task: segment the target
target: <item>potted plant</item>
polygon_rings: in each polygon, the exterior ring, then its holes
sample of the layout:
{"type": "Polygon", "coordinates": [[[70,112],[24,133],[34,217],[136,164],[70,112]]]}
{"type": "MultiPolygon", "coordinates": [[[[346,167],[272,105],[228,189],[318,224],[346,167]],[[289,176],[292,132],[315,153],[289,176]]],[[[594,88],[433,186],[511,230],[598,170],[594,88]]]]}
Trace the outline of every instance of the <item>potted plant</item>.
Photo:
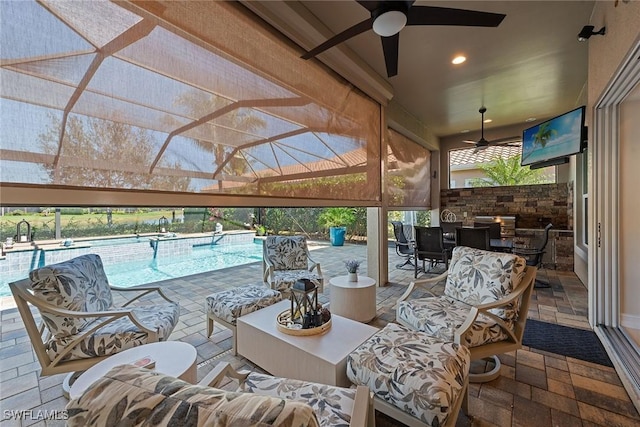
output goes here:
{"type": "Polygon", "coordinates": [[[329,229],[330,239],[332,246],[343,246],[346,232],[346,227],[352,224],[355,220],[355,216],[353,212],[353,209],[345,207],[333,207],[324,209],[318,218],[318,222],[321,226],[329,229]]]}
{"type": "Polygon", "coordinates": [[[348,281],[351,282],[357,282],[358,280],[357,274],[361,261],[353,259],[348,260],[344,261],[346,269],[349,274],[348,277],[348,281]]]}
{"type": "Polygon", "coordinates": [[[256,224],[255,228],[257,236],[264,236],[267,234],[267,230],[265,226],[260,224],[256,224]]]}

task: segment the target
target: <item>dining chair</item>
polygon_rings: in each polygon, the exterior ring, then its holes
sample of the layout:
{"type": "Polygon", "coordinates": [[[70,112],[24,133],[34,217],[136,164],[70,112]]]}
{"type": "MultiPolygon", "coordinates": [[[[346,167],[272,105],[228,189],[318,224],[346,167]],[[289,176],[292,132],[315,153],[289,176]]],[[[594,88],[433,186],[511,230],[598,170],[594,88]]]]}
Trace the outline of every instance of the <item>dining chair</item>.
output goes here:
{"type": "Polygon", "coordinates": [[[408,238],[405,233],[405,229],[403,223],[399,221],[391,221],[393,228],[395,240],[395,246],[397,255],[405,258],[404,263],[397,264],[396,268],[400,269],[406,265],[415,265],[412,261],[414,257],[414,241],[408,238]]]}
{"type": "Polygon", "coordinates": [[[455,245],[455,237],[456,229],[463,227],[463,221],[455,221],[453,222],[441,222],[440,225],[443,231],[443,237],[444,247],[449,250],[452,250],[455,245]]]}
{"type": "MultiPolygon", "coordinates": [[[[534,248],[520,248],[514,247],[512,250],[513,253],[525,258],[527,265],[537,267],[539,270],[542,266],[542,258],[546,251],[546,247],[549,239],[549,232],[553,225],[551,222],[545,227],[542,239],[536,244],[534,248]]],[[[551,286],[548,281],[544,281],[536,278],[535,288],[547,288],[551,286]]]]}
{"type": "Polygon", "coordinates": [[[469,228],[464,227],[456,229],[456,246],[463,246],[490,251],[490,246],[489,227],[469,228]]]}
{"type": "Polygon", "coordinates": [[[474,228],[479,228],[488,227],[489,229],[489,238],[492,239],[499,239],[502,237],[501,234],[501,224],[497,222],[474,222],[474,228]]]}
{"type": "Polygon", "coordinates": [[[415,241],[414,256],[415,260],[414,269],[414,278],[418,277],[418,260],[422,260],[422,268],[423,272],[427,273],[425,263],[426,259],[430,261],[430,269],[440,262],[444,263],[446,268],[448,267],[449,251],[445,249],[443,241],[443,232],[441,227],[434,227],[414,226],[416,240],[415,241]]]}

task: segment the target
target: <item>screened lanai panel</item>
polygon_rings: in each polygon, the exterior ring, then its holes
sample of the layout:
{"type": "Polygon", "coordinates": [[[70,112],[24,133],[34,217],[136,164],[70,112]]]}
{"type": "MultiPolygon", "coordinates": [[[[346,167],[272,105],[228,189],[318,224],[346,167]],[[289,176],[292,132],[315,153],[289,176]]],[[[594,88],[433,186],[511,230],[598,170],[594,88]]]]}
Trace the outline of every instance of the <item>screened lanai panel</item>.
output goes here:
{"type": "Polygon", "coordinates": [[[386,179],[389,198],[389,207],[419,208],[430,209],[431,205],[430,197],[431,177],[430,159],[431,155],[430,151],[389,127],[387,131],[387,146],[386,179]]]}
{"type": "Polygon", "coordinates": [[[224,2],[185,2],[33,1],[14,2],[1,2],[0,114],[2,120],[0,148],[0,179],[3,185],[32,184],[125,190],[154,190],[178,192],[346,200],[380,203],[380,105],[313,61],[301,60],[299,49],[283,39],[239,4],[224,2]]]}

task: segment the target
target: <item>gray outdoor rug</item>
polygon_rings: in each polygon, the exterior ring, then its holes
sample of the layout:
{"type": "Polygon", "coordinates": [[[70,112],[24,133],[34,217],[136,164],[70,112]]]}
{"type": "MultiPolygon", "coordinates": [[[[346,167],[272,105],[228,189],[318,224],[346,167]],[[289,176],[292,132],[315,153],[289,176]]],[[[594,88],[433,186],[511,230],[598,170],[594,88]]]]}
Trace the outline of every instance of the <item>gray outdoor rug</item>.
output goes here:
{"type": "Polygon", "coordinates": [[[600,341],[597,336],[593,331],[563,326],[535,320],[527,319],[523,341],[523,345],[537,349],[594,363],[609,367],[613,367],[613,365],[600,341]]]}

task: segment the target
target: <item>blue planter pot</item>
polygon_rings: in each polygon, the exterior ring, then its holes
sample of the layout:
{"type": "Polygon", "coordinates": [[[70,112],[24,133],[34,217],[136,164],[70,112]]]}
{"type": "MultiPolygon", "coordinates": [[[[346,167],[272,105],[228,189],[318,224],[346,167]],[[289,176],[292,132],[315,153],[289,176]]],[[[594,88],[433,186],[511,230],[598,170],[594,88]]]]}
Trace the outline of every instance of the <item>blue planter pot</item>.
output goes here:
{"type": "Polygon", "coordinates": [[[343,246],[346,232],[346,227],[330,227],[329,232],[330,230],[330,241],[332,246],[343,246]]]}

